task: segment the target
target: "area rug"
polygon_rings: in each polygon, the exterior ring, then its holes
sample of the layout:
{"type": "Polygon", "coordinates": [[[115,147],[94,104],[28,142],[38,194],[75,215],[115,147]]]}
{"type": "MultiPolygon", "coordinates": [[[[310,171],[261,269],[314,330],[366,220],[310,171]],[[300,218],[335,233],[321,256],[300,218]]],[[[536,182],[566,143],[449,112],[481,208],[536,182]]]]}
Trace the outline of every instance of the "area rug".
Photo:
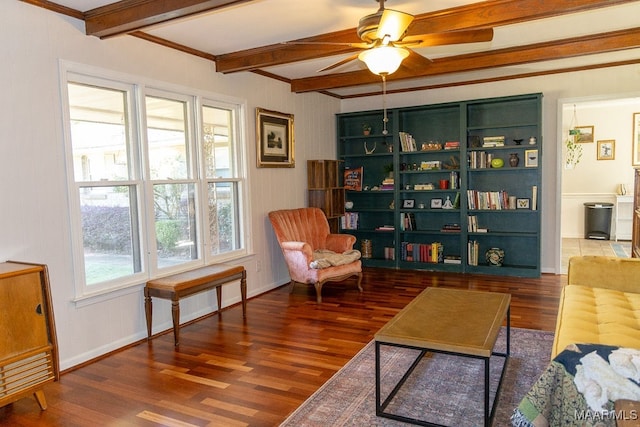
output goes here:
{"type": "Polygon", "coordinates": [[[617,257],[626,258],[630,258],[630,244],[612,243],[610,243],[610,245],[617,257]]]}
{"type": "MultiPolygon", "coordinates": [[[[428,352],[387,408],[387,412],[424,420],[428,422],[454,426],[477,426],[483,423],[483,396],[484,366],[481,360],[428,352]]],[[[357,426],[406,426],[406,423],[375,416],[375,349],[373,340],[284,421],[281,426],[293,427],[357,426]]],[[[496,409],[493,426],[509,426],[512,412],[549,363],[553,336],[550,332],[511,328],[511,356],[508,362],[496,409]]],[[[419,354],[416,350],[381,346],[381,391],[384,398],[419,354]]],[[[491,360],[491,401],[493,401],[503,362],[503,358],[493,356],[491,360]]],[[[505,351],[505,328],[502,328],[495,350],[505,351]]]]}

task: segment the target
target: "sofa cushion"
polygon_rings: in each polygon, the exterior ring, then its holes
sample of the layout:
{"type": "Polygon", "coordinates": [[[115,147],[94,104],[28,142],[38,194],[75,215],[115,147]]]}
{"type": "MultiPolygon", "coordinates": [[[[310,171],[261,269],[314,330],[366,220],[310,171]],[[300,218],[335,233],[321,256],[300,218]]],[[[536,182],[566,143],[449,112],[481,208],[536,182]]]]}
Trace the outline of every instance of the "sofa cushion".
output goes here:
{"type": "Polygon", "coordinates": [[[640,348],[640,294],[596,287],[575,285],[564,286],[560,300],[559,315],[556,327],[556,334],[552,351],[552,358],[571,344],[580,343],[603,344],[624,347],[640,348]]]}

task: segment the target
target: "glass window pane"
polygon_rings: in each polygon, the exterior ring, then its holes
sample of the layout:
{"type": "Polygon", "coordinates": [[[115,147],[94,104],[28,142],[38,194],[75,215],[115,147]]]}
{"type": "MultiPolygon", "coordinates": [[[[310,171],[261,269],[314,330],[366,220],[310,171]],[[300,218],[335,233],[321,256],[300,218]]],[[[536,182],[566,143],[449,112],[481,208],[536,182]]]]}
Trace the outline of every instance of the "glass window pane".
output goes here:
{"type": "Polygon", "coordinates": [[[205,171],[206,178],[223,178],[234,177],[235,172],[233,168],[232,152],[232,120],[233,116],[232,111],[225,109],[203,106],[203,123],[205,171]]]}
{"type": "Polygon", "coordinates": [[[138,228],[136,210],[136,192],[134,186],[115,186],[111,187],[84,187],[80,189],[81,212],[86,282],[88,286],[133,274],[141,271],[140,250],[137,244],[138,228]]]}
{"type": "Polygon", "coordinates": [[[167,267],[183,263],[198,258],[197,251],[195,193],[195,184],[157,184],[153,186],[154,196],[155,229],[156,233],[158,264],[159,268],[167,267]]]}
{"type": "Polygon", "coordinates": [[[208,186],[208,200],[210,244],[211,245],[210,254],[214,255],[235,250],[240,248],[239,224],[237,208],[237,190],[235,182],[225,183],[210,183],[208,186]]]}
{"type": "Polygon", "coordinates": [[[69,83],[68,88],[70,111],[70,126],[73,152],[74,176],[76,182],[111,180],[130,180],[130,169],[127,118],[128,117],[126,92],[73,83],[69,83]]]}
{"type": "Polygon", "coordinates": [[[186,129],[187,104],[185,102],[147,96],[146,101],[147,129],[149,163],[151,175],[151,179],[184,179],[189,178],[189,170],[188,143],[186,129]]]}

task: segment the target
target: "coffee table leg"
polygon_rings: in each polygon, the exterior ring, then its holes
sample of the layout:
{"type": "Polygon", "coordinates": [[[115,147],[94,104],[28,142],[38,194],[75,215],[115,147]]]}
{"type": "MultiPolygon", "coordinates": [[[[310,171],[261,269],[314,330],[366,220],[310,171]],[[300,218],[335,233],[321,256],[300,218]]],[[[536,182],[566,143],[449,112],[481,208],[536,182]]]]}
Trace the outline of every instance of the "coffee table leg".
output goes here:
{"type": "Polygon", "coordinates": [[[179,300],[175,297],[172,301],[172,314],[174,334],[174,345],[178,347],[179,341],[179,326],[180,328],[179,321],[180,315],[179,300]]]}
{"type": "Polygon", "coordinates": [[[489,403],[490,397],[490,357],[484,359],[485,375],[484,412],[484,425],[489,427],[490,419],[490,401],[489,403]]]}
{"type": "Polygon", "coordinates": [[[510,307],[509,305],[507,312],[507,319],[506,348],[506,353],[508,357],[510,354],[510,307]]]}
{"type": "Polygon", "coordinates": [[[377,341],[375,341],[375,382],[376,404],[376,415],[378,416],[382,414],[381,405],[381,401],[380,378],[380,343],[377,341]]]}

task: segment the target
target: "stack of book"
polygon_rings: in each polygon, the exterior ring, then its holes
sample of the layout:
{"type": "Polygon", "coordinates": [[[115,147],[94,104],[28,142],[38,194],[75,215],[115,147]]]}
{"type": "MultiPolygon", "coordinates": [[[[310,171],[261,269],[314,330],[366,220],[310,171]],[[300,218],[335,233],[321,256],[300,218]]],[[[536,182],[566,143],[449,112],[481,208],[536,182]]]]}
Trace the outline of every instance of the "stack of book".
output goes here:
{"type": "Polygon", "coordinates": [[[408,152],[412,152],[417,151],[417,145],[415,140],[413,136],[406,132],[402,132],[402,130],[399,134],[400,141],[401,151],[408,152]]]}
{"type": "Polygon", "coordinates": [[[380,185],[380,190],[386,190],[384,191],[390,190],[394,190],[394,178],[390,177],[383,179],[381,186],[380,185]]]}
{"type": "Polygon", "coordinates": [[[346,212],[341,218],[341,228],[344,230],[354,230],[358,229],[359,214],[356,212],[346,212]]]}
{"type": "Polygon", "coordinates": [[[477,241],[473,240],[474,241],[468,241],[468,253],[467,255],[468,265],[475,266],[479,265],[478,264],[478,256],[479,246],[477,241]]]}
{"type": "Polygon", "coordinates": [[[468,208],[476,210],[500,210],[509,209],[508,200],[508,193],[505,191],[489,191],[467,190],[467,194],[468,208]]]}
{"type": "Polygon", "coordinates": [[[469,154],[469,167],[472,169],[483,169],[488,167],[489,163],[487,157],[487,153],[483,151],[471,151],[469,154]]]}
{"type": "Polygon", "coordinates": [[[395,229],[396,228],[392,225],[383,225],[375,228],[376,231],[394,231],[395,229]]]}
{"type": "Polygon", "coordinates": [[[444,258],[443,262],[446,264],[461,264],[461,257],[456,255],[445,255],[444,258]]]}
{"type": "Polygon", "coordinates": [[[460,142],[458,141],[447,141],[446,143],[445,141],[444,148],[446,150],[458,150],[460,147],[460,142]]]}
{"type": "Polygon", "coordinates": [[[441,232],[459,232],[461,231],[461,227],[460,224],[454,223],[446,223],[448,224],[444,224],[441,229],[441,232]]]}
{"type": "Polygon", "coordinates": [[[434,263],[444,263],[444,254],[443,256],[444,247],[441,242],[436,242],[424,244],[423,243],[401,242],[401,259],[404,261],[434,263]]]}
{"type": "Polygon", "coordinates": [[[469,215],[468,218],[468,232],[486,233],[489,229],[485,228],[478,227],[477,216],[473,215],[469,215]]]}
{"type": "Polygon", "coordinates": [[[384,258],[387,260],[395,260],[395,248],[393,247],[384,247],[384,258]]]}
{"type": "Polygon", "coordinates": [[[413,213],[401,213],[401,230],[405,231],[406,230],[416,230],[416,222],[415,217],[413,213]]]}
{"type": "Polygon", "coordinates": [[[483,147],[501,147],[505,145],[505,136],[486,136],[488,137],[483,137],[483,147]]]}

